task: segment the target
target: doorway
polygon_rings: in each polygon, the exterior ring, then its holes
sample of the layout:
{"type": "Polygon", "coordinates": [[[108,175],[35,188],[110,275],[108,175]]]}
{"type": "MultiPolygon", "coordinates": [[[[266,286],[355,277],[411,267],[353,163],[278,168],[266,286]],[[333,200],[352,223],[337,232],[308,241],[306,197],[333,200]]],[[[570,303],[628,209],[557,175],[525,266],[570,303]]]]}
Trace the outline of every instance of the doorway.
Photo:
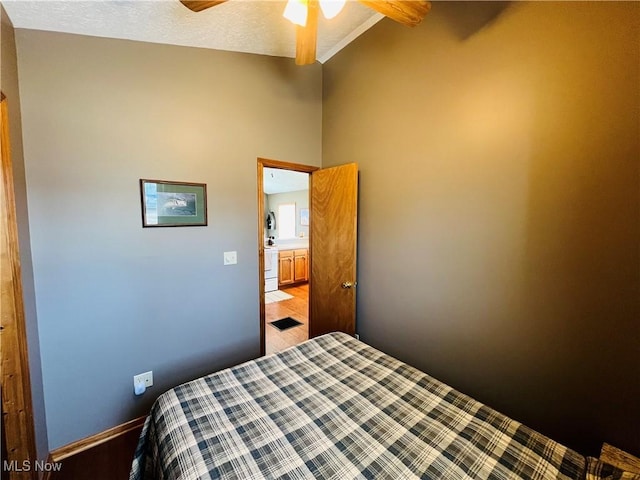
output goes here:
{"type": "Polygon", "coordinates": [[[309,225],[309,174],[318,168],[309,166],[258,158],[258,237],[259,246],[261,355],[274,353],[307,340],[309,336],[309,273],[310,257],[309,240],[310,236],[309,225]]]}
{"type": "MultiPolygon", "coordinates": [[[[264,174],[265,168],[305,172],[310,179],[309,188],[309,246],[306,259],[308,279],[308,336],[312,338],[327,333],[339,331],[352,335],[356,334],[357,236],[358,188],[358,168],[355,162],[321,169],[309,166],[259,158],[257,176],[258,182],[258,207],[259,297],[261,354],[265,355],[265,332],[266,328],[265,305],[265,241],[269,236],[264,233],[265,223],[264,174]]],[[[286,258],[278,252],[278,268],[284,267],[278,276],[280,281],[284,271],[295,277],[297,271],[285,267],[286,258]]],[[[294,248],[292,260],[295,267],[304,267],[303,257],[296,262],[297,255],[294,248]]]]}

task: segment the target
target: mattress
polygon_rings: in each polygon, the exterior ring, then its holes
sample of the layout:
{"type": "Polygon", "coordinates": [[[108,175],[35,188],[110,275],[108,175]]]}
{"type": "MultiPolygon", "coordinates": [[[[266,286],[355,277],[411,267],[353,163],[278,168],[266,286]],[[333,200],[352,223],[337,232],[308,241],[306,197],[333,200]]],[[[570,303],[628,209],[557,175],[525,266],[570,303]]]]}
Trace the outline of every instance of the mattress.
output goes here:
{"type": "Polygon", "coordinates": [[[576,452],[515,421],[418,370],[343,333],[332,333],[308,341],[293,348],[218,372],[179,386],[161,395],[154,404],[143,428],[130,475],[130,480],[243,479],[486,479],[583,479],[586,459],[576,452]]]}

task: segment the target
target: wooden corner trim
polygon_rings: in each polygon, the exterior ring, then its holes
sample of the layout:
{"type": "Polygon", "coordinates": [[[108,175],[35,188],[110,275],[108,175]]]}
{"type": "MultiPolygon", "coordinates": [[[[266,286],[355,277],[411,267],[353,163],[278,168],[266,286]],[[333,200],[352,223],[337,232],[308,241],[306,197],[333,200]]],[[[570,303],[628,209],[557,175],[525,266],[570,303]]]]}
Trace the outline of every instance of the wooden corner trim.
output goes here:
{"type": "Polygon", "coordinates": [[[88,437],[79,440],[54,450],[49,453],[49,461],[55,463],[109,441],[119,436],[143,426],[146,416],[142,416],[125,423],[88,437]]]}
{"type": "MultiPolygon", "coordinates": [[[[4,94],[0,94],[0,233],[1,280],[0,311],[2,353],[0,364],[2,395],[3,432],[8,450],[6,460],[20,462],[37,457],[36,448],[26,326],[23,297],[16,210],[10,142],[8,102],[4,94]]],[[[36,471],[19,475],[19,478],[37,479],[36,471]]],[[[16,474],[10,473],[9,478],[18,478],[16,474]]]]}

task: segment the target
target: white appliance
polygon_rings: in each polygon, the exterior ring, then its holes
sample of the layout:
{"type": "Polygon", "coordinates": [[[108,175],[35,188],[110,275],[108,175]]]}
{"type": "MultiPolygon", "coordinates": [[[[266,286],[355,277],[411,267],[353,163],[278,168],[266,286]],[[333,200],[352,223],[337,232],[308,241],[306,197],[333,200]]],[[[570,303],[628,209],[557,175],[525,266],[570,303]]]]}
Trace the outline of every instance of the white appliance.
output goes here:
{"type": "Polygon", "coordinates": [[[278,290],[278,249],[275,247],[264,247],[265,281],[265,293],[268,292],[278,290]]]}

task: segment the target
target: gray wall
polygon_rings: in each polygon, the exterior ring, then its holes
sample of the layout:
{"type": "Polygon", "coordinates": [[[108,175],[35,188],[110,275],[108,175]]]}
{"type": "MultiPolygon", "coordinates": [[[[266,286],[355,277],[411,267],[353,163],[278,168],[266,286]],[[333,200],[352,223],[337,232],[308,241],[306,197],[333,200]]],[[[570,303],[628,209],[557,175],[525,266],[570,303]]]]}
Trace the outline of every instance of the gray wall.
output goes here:
{"type": "Polygon", "coordinates": [[[20,98],[16,49],[14,29],[2,5],[0,5],[1,24],[0,29],[0,88],[7,98],[14,184],[20,255],[24,306],[29,358],[31,387],[37,453],[38,459],[46,459],[49,452],[48,448],[42,374],[35,299],[32,260],[30,243],[23,149],[20,98]]]}
{"type": "Polygon", "coordinates": [[[603,440],[640,455],[640,323],[640,141],[639,128],[640,92],[640,4],[615,2],[505,3],[435,2],[427,20],[412,30],[385,19],[324,65],[323,167],[357,160],[360,167],[360,204],[358,329],[363,339],[422,369],[519,420],[585,453],[596,453],[603,440]]]}
{"type": "Polygon", "coordinates": [[[257,156],[320,166],[321,158],[321,66],[301,69],[286,59],[42,32],[17,30],[29,215],[50,449],[56,448],[146,413],[155,397],[176,384],[259,355],[257,188],[257,156]],[[139,178],[203,182],[208,186],[209,227],[141,228],[139,178]],[[133,395],[132,375],[153,369],[155,385],[141,398],[133,395]],[[223,267],[223,251],[237,250],[238,265],[223,267]]]}

